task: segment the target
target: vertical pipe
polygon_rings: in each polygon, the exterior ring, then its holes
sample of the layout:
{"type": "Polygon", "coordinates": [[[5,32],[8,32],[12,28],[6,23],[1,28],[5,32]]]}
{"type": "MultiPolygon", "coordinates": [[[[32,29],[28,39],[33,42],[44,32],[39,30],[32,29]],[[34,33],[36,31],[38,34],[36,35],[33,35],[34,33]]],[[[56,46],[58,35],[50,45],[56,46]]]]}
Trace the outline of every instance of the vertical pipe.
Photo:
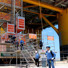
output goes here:
{"type": "Polygon", "coordinates": [[[12,4],[11,2],[11,10],[12,8],[11,15],[11,23],[14,24],[15,24],[15,0],[11,0],[12,4]]]}
{"type": "Polygon", "coordinates": [[[0,43],[1,41],[1,25],[0,27],[0,43]]]}
{"type": "MultiPolygon", "coordinates": [[[[12,8],[11,15],[11,23],[15,25],[16,25],[15,14],[15,0],[11,0],[12,4],[11,2],[11,10],[12,8]]],[[[16,53],[16,67],[17,65],[17,51],[16,53]]],[[[14,27],[14,29],[15,29],[15,28],[14,27]]]]}

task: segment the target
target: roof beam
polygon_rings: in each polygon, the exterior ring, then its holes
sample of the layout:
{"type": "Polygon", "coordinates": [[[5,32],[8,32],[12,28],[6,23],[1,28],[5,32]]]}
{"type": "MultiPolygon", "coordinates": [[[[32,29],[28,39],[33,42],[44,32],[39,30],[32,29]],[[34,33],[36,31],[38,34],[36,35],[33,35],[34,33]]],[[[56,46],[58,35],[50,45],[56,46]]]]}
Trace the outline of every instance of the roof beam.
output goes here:
{"type": "Polygon", "coordinates": [[[36,7],[36,5],[29,5],[31,6],[26,6],[22,8],[27,8],[36,7]]]}
{"type": "Polygon", "coordinates": [[[46,3],[40,2],[39,4],[39,1],[33,0],[28,0],[30,1],[26,0],[23,0],[24,2],[32,4],[45,8],[52,10],[59,12],[63,12],[63,9],[50,5],[46,3]]]}
{"type": "Polygon", "coordinates": [[[26,23],[29,25],[42,25],[39,23],[26,23]]]}
{"type": "Polygon", "coordinates": [[[61,1],[55,4],[55,6],[57,6],[63,3],[64,1],[65,0],[61,0],[61,1]]]}
{"type": "MultiPolygon", "coordinates": [[[[40,13],[34,12],[27,10],[23,10],[23,11],[35,14],[40,15],[40,13]]],[[[56,16],[56,15],[44,14],[42,12],[42,15],[47,16],[56,16]]]]}
{"type": "MultiPolygon", "coordinates": [[[[45,27],[49,26],[49,24],[48,24],[43,22],[43,30],[44,28],[45,27]]],[[[54,24],[54,22],[58,21],[57,20],[53,20],[55,21],[52,21],[52,24],[54,24]]],[[[42,27],[38,27],[37,29],[42,29],[42,27]]]]}

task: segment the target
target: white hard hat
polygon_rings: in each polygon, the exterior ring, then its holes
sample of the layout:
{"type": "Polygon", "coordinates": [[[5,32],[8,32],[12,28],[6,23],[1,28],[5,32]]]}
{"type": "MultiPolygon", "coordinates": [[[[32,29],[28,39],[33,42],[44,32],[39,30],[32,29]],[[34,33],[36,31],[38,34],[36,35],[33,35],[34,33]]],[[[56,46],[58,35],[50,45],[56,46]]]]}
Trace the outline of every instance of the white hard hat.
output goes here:
{"type": "Polygon", "coordinates": [[[34,52],[37,53],[37,51],[34,52]]]}

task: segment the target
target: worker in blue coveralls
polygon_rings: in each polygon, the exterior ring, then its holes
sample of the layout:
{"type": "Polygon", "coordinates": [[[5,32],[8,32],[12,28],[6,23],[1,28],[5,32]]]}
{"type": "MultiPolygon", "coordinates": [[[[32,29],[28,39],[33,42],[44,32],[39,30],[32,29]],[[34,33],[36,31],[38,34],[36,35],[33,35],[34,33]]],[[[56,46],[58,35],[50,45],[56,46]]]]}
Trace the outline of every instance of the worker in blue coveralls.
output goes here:
{"type": "Polygon", "coordinates": [[[40,56],[38,52],[36,51],[35,50],[36,55],[35,53],[35,63],[37,66],[38,68],[39,66],[39,60],[40,56]]]}
{"type": "Polygon", "coordinates": [[[24,49],[23,44],[24,46],[24,42],[21,38],[20,44],[21,48],[21,50],[24,49]]]}
{"type": "Polygon", "coordinates": [[[47,46],[46,48],[47,50],[45,54],[47,56],[47,60],[49,68],[51,68],[52,65],[52,68],[55,68],[54,64],[54,60],[56,56],[56,54],[52,51],[50,50],[50,46],[47,46]]]}

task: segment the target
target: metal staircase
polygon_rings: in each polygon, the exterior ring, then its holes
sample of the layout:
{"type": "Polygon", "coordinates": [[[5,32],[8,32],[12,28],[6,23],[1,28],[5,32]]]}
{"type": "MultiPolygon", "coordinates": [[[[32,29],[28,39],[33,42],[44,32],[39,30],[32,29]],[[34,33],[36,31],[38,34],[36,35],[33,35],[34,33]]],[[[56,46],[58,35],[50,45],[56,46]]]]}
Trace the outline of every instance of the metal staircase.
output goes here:
{"type": "Polygon", "coordinates": [[[24,62],[26,64],[26,68],[28,65],[29,67],[31,63],[35,63],[33,56],[31,56],[30,52],[27,51],[29,50],[21,50],[20,57],[20,67],[24,66],[23,65],[24,62]]]}
{"type": "Polygon", "coordinates": [[[26,68],[32,64],[32,63],[35,64],[34,58],[35,54],[35,50],[36,51],[34,47],[31,43],[27,43],[26,46],[25,45],[23,50],[21,50],[20,55],[20,67],[23,67],[23,63],[25,63],[26,67],[26,68]]]}

